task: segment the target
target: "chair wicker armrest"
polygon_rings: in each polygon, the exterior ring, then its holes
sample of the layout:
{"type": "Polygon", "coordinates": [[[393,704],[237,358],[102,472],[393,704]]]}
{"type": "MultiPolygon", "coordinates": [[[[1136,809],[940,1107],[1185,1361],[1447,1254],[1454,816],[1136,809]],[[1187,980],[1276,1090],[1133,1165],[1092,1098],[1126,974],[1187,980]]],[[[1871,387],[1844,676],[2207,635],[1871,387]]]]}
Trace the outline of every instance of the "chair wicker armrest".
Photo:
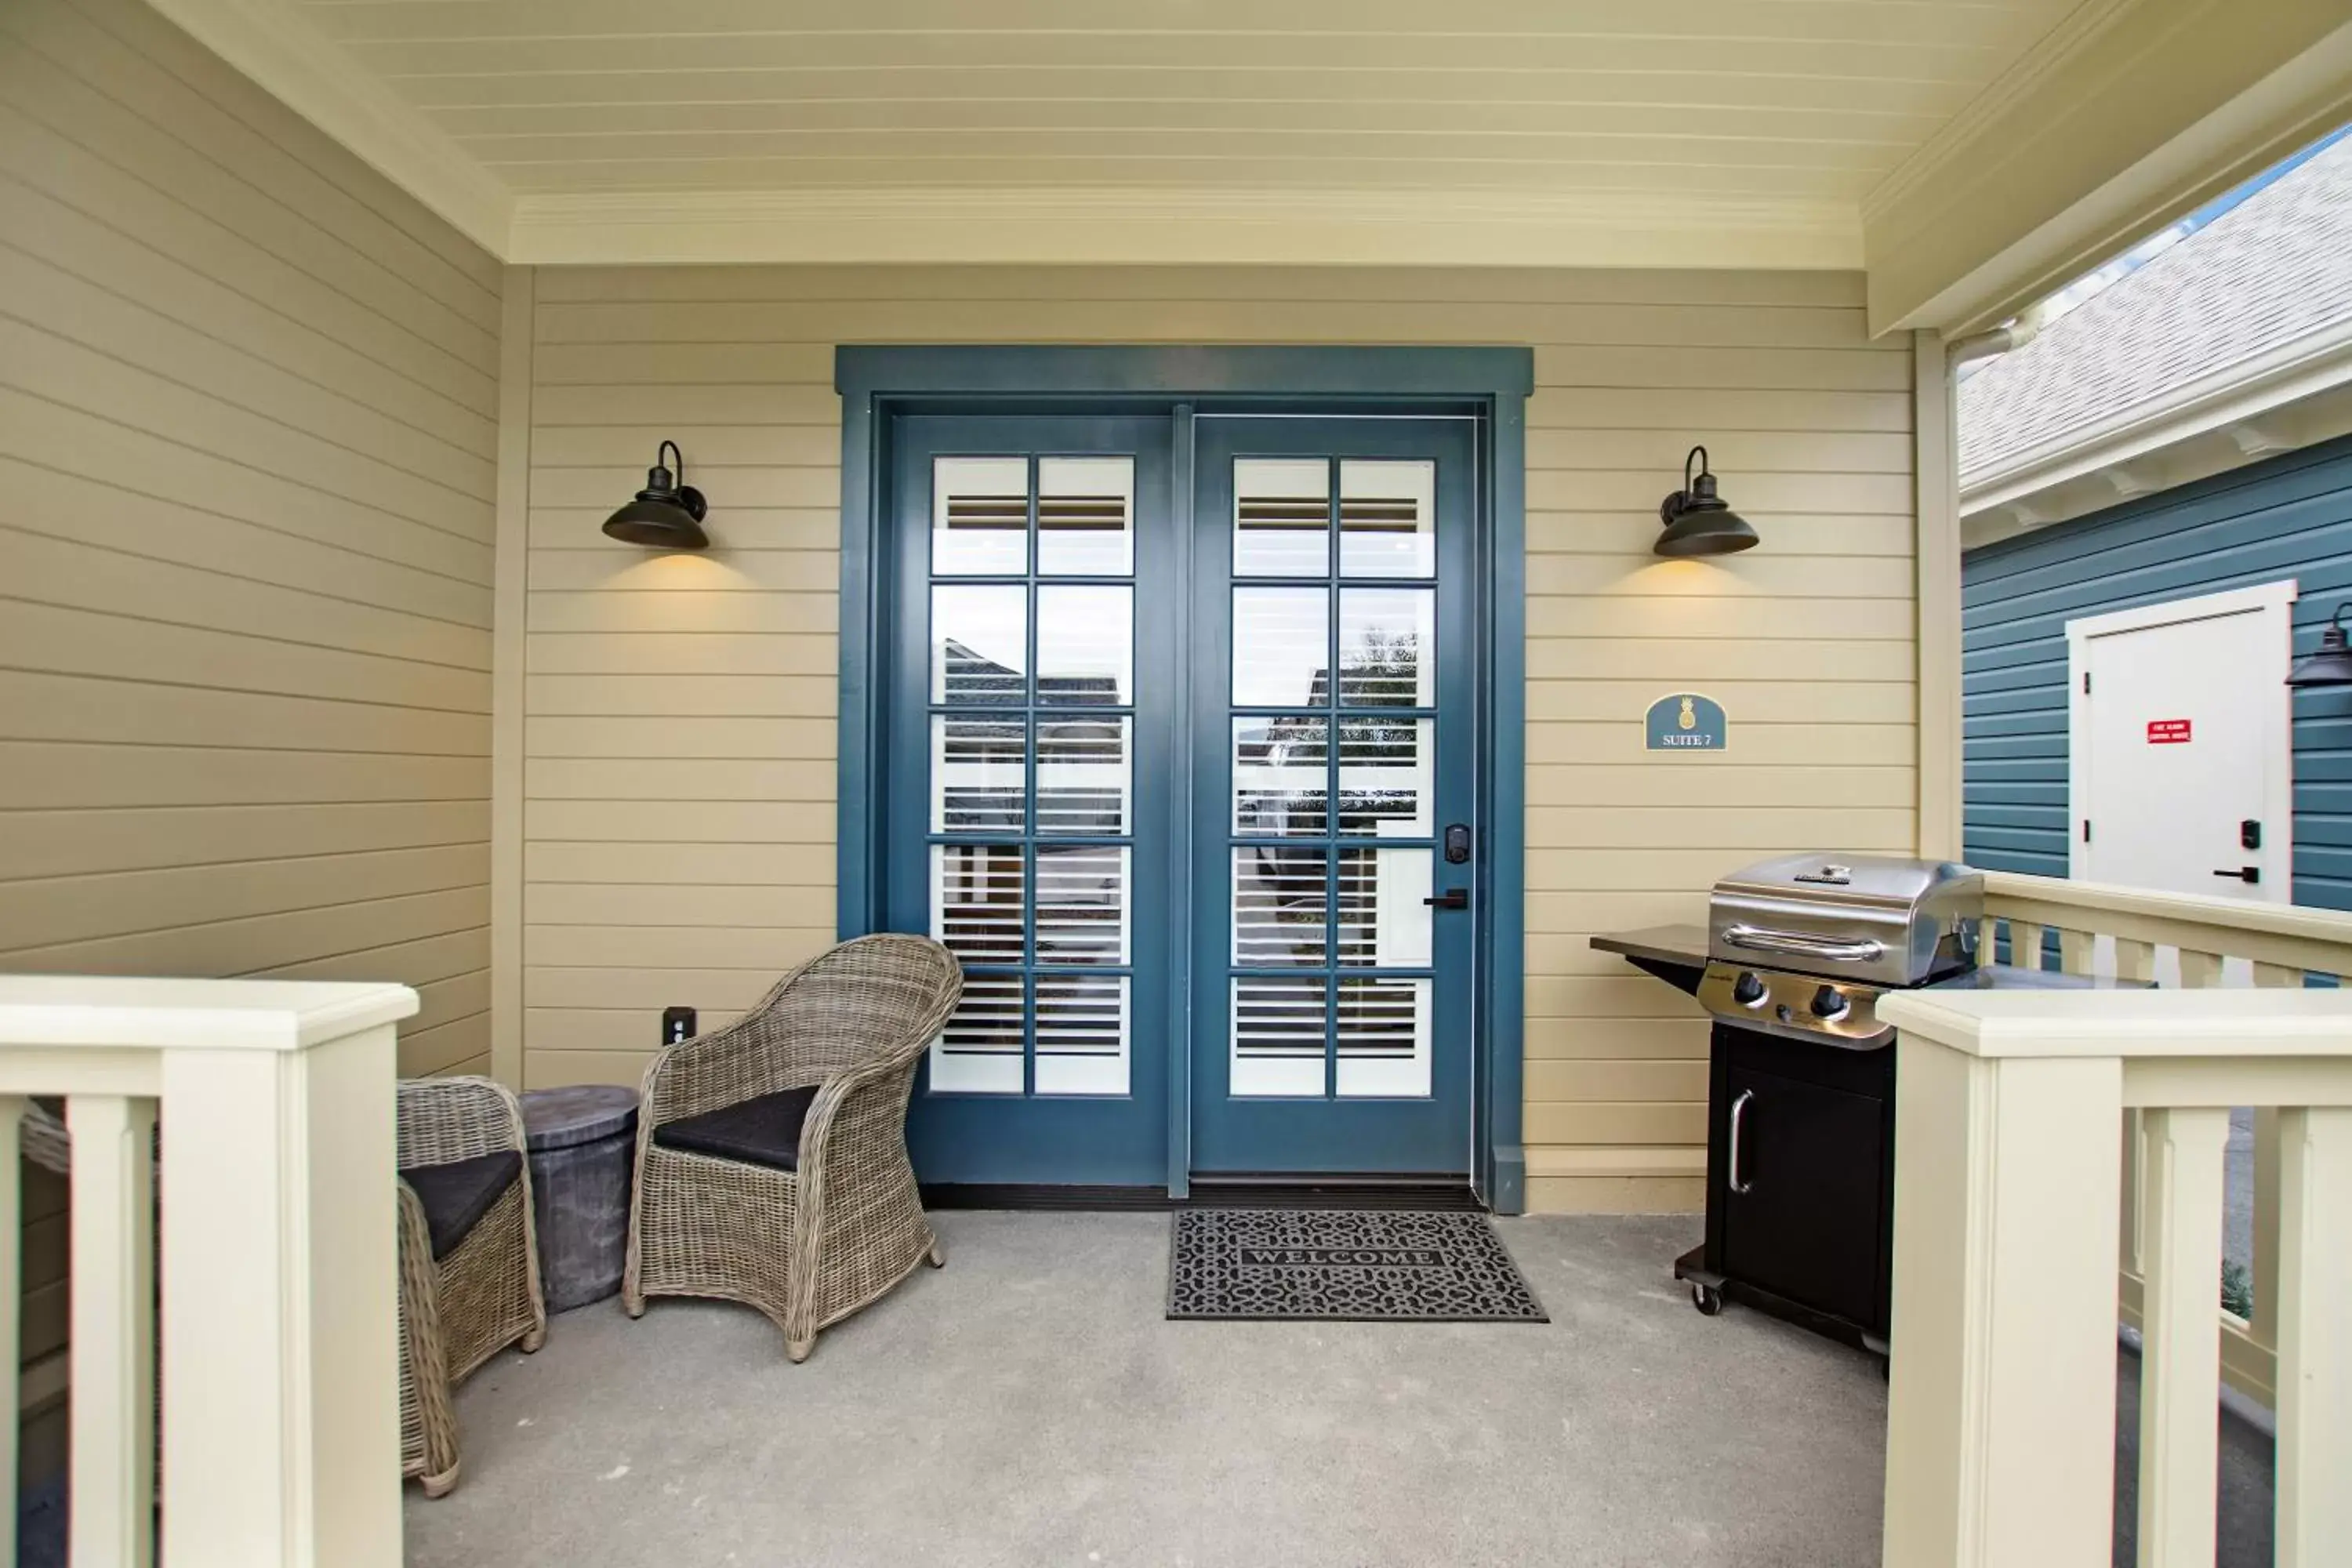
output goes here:
{"type": "Polygon", "coordinates": [[[904,1109],[916,1067],[948,1018],[961,993],[961,973],[955,971],[953,983],[944,987],[910,1021],[891,1028],[868,1029],[854,1066],[840,1067],[814,1080],[822,1086],[804,1120],[800,1144],[804,1210],[825,1181],[824,1164],[840,1157],[832,1152],[835,1138],[861,1135],[871,1119],[894,1160],[904,1159],[904,1109]]]}
{"type": "Polygon", "coordinates": [[[845,1163],[854,1164],[859,1153],[855,1142],[871,1132],[882,1137],[886,1152],[899,1157],[904,1150],[903,1110],[916,1064],[928,1041],[918,1041],[907,1049],[853,1070],[836,1073],[824,1079],[803,1121],[800,1142],[801,1202],[804,1210],[820,1204],[824,1188],[842,1174],[845,1163]]]}
{"type": "Polygon", "coordinates": [[[499,1152],[526,1152],[525,1127],[516,1097],[503,1086],[485,1077],[449,1077],[401,1080],[397,1086],[397,1162],[403,1168],[447,1163],[499,1152]]]}

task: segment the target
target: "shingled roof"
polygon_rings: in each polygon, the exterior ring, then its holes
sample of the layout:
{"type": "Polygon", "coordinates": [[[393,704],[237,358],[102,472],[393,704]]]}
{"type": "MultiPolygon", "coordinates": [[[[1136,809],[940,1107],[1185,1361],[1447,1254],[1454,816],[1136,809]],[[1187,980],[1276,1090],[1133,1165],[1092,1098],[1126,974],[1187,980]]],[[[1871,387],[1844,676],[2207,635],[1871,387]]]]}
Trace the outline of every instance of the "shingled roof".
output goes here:
{"type": "Polygon", "coordinates": [[[1958,397],[1959,459],[1963,485],[1979,484],[2075,428],[2105,422],[2214,373],[2352,318],[2352,137],[2325,149],[2054,321],[2029,344],[1990,363],[1962,384],[1958,397]]]}

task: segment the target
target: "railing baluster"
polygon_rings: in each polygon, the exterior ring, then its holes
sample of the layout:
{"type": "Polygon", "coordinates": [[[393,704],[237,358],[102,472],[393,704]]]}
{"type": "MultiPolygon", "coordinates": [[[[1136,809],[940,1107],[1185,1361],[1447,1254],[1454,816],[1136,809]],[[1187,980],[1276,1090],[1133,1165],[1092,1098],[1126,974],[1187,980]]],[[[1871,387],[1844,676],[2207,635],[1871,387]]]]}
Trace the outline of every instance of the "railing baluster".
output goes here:
{"type": "Polygon", "coordinates": [[[5,1236],[0,1237],[0,1477],[5,1480],[5,1507],[0,1509],[0,1563],[14,1565],[17,1561],[16,1531],[21,1347],[19,1318],[22,1289],[20,1122],[25,1102],[20,1096],[0,1095],[0,1226],[5,1226],[5,1236]]]}
{"type": "Polygon", "coordinates": [[[2142,1111],[2136,1107],[2123,1110],[2121,1124],[2119,1261],[2123,1270],[2136,1277],[2142,1273],[2141,1172],[2144,1162],[2142,1111]]]}
{"type": "Polygon", "coordinates": [[[2011,964],[2015,967],[2038,971],[2043,968],[2043,952],[2046,928],[2041,924],[2012,920],[2011,923],[2011,964]]]}
{"type": "Polygon", "coordinates": [[[69,1532],[72,1568],[148,1568],[153,1560],[154,1459],[153,1100],[113,1094],[76,1094],[68,1101],[68,1122],[72,1134],[70,1234],[72,1264],[69,1532]]]}
{"type": "Polygon", "coordinates": [[[2061,971],[2067,973],[2087,975],[2093,972],[2095,953],[2095,934],[2087,931],[2063,929],[2060,933],[2061,971]]]}
{"type": "Polygon", "coordinates": [[[2221,982],[2224,959],[2219,954],[2182,948],[2178,952],[2182,989],[2200,989],[2217,987],[2221,982]]]}
{"type": "Polygon", "coordinates": [[[2275,1562],[2278,1568],[2315,1568],[2339,1562],[2352,1530],[2352,1341],[2345,1331],[2347,1305],[2352,1299],[2352,1109],[2284,1110],[2279,1116],[2281,1220],[2276,1314],[2278,1352],[2275,1562]]]}
{"type": "Polygon", "coordinates": [[[2150,1108],[2143,1112],[2142,1214],[2146,1284],[2143,1312],[2138,1548],[2139,1568],[2210,1568],[2216,1552],[2217,1405],[2220,1384],[2220,1349],[2214,1301],[2221,1256],[2224,1149],[2229,1132],[2226,1109],[2150,1108]]]}
{"type": "Polygon", "coordinates": [[[2148,982],[2154,979],[2155,945],[2149,942],[2116,937],[2115,941],[2116,976],[2121,980],[2148,982]]]}
{"type": "Polygon", "coordinates": [[[2303,986],[2304,971],[2287,966],[2254,961],[2252,965],[2253,984],[2260,987],[2294,988],[2303,986]]]}
{"type": "Polygon", "coordinates": [[[2273,1107],[2255,1107],[2253,1117],[2253,1134],[2251,1289],[2254,1297],[2247,1331],[2254,1343],[2274,1352],[2276,1344],[2281,1205],[2280,1110],[2273,1107]]]}

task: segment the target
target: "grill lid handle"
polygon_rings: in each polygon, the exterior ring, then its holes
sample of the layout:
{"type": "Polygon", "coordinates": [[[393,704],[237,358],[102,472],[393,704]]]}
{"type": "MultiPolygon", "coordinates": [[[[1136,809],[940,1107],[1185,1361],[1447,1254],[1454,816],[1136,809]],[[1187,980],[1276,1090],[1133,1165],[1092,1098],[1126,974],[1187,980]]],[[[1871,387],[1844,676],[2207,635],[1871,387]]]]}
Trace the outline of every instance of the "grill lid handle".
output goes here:
{"type": "Polygon", "coordinates": [[[1884,958],[1886,949],[1882,942],[1873,940],[1842,940],[1795,932],[1768,931],[1739,923],[1726,927],[1722,938],[1727,944],[1742,949],[1831,962],[1868,963],[1884,958]]]}

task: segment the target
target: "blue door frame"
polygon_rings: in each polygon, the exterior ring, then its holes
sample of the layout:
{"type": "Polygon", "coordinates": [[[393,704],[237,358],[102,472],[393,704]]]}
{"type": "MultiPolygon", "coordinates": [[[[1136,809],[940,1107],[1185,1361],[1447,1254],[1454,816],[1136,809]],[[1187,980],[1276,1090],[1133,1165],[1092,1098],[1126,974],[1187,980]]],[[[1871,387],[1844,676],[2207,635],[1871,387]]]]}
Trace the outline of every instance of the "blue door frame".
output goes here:
{"type": "MultiPolygon", "coordinates": [[[[1531,351],[1510,348],[1087,347],[841,347],[835,383],[843,398],[842,552],[837,928],[844,939],[888,926],[892,869],[925,842],[894,837],[887,744],[898,706],[887,688],[897,582],[888,541],[896,506],[892,430],[899,414],[1058,414],[1160,416],[1170,422],[1169,517],[1192,517],[1196,416],[1205,414],[1384,414],[1472,416],[1481,477],[1474,552],[1475,725],[1482,741],[1475,875],[1479,918],[1474,975],[1472,1185],[1496,1212],[1518,1213],[1525,1205],[1522,1096],[1524,935],[1525,400],[1533,388],[1531,351]]],[[[1185,1195],[1192,1168],[1190,1051],[1170,1052],[1166,1187],[1172,1196],[1185,1195]]],[[[1190,949],[1181,918],[1170,921],[1169,1038],[1192,1037],[1190,949]]],[[[1187,803],[1178,801],[1168,863],[1180,883],[1193,854],[1187,803]]],[[[1177,582],[1191,574],[1190,528],[1179,528],[1177,582]]]]}

